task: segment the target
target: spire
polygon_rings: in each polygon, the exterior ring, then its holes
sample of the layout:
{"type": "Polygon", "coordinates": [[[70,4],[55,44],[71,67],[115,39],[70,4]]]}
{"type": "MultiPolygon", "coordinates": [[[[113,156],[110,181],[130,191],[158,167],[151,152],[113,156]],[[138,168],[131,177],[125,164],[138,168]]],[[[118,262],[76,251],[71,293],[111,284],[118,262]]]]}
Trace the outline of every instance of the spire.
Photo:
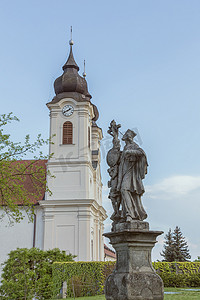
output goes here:
{"type": "Polygon", "coordinates": [[[75,61],[73,54],[72,47],[74,43],[72,39],[72,25],[71,28],[71,38],[69,42],[70,48],[70,53],[67,61],[64,65],[63,68],[64,72],[67,68],[73,68],[77,69],[78,72],[79,70],[79,68],[75,61]]]}
{"type": "Polygon", "coordinates": [[[75,96],[73,95],[77,99],[82,99],[77,101],[88,101],[92,98],[88,91],[87,82],[85,79],[86,74],[85,71],[85,67],[84,68],[84,74],[82,78],[78,73],[79,69],[79,68],[75,61],[73,56],[72,47],[74,43],[72,39],[72,26],[71,29],[71,38],[69,42],[70,46],[70,53],[68,58],[67,61],[63,67],[63,74],[56,79],[54,83],[54,87],[56,95],[60,95],[63,93],[75,93],[75,96]]]}

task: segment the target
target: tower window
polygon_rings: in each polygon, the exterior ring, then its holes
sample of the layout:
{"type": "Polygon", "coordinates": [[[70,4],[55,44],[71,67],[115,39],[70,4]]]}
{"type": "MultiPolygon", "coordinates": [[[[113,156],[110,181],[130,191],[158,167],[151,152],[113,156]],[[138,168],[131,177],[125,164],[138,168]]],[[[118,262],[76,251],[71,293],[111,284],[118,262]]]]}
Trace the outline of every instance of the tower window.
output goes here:
{"type": "Polygon", "coordinates": [[[63,144],[72,144],[73,142],[73,125],[70,121],[66,121],[63,125],[63,144]]]}

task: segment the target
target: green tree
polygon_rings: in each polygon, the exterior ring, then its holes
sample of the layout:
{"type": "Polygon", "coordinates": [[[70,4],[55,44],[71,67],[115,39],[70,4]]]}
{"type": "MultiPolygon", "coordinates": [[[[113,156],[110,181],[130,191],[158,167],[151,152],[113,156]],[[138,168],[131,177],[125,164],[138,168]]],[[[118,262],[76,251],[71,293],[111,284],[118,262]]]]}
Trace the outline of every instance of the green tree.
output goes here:
{"type": "Polygon", "coordinates": [[[53,291],[53,287],[52,268],[54,262],[72,261],[75,256],[71,255],[66,255],[65,251],[61,251],[58,249],[54,249],[46,251],[41,250],[36,248],[26,249],[28,248],[19,248],[15,250],[10,252],[7,260],[4,264],[0,289],[0,299],[4,300],[8,299],[17,300],[30,300],[34,298],[39,299],[51,299],[53,291]]]}
{"type": "Polygon", "coordinates": [[[163,261],[171,262],[175,260],[175,255],[173,243],[173,238],[171,228],[170,228],[168,232],[165,236],[164,250],[160,253],[163,258],[164,258],[163,261]]]}
{"type": "Polygon", "coordinates": [[[195,262],[200,262],[200,257],[199,255],[196,260],[193,261],[195,262]]]}
{"type": "Polygon", "coordinates": [[[23,143],[19,142],[13,142],[11,139],[10,134],[4,132],[7,124],[16,121],[20,121],[11,113],[9,114],[4,114],[0,115],[0,207],[3,211],[1,218],[7,215],[10,222],[20,222],[24,217],[24,213],[19,206],[23,206],[30,220],[32,220],[34,211],[33,203],[33,199],[36,201],[41,200],[41,196],[44,191],[50,192],[46,184],[46,172],[44,166],[40,162],[45,159],[48,159],[48,156],[44,156],[40,151],[38,155],[35,155],[44,144],[48,144],[50,140],[43,140],[39,134],[33,144],[30,140],[30,136],[26,135],[23,143]],[[34,158],[31,160],[25,160],[27,154],[28,155],[34,158]],[[28,180],[29,189],[27,189],[26,184],[28,180]]]}
{"type": "Polygon", "coordinates": [[[173,246],[175,255],[174,260],[180,262],[188,261],[191,257],[189,253],[189,251],[187,243],[184,238],[179,227],[177,225],[173,233],[173,246]]]}
{"type": "Polygon", "coordinates": [[[163,261],[171,262],[175,261],[180,262],[188,261],[191,257],[189,253],[189,251],[187,243],[184,238],[179,227],[177,225],[172,234],[172,232],[170,228],[169,231],[165,236],[164,250],[161,252],[161,256],[163,256],[163,261]]]}

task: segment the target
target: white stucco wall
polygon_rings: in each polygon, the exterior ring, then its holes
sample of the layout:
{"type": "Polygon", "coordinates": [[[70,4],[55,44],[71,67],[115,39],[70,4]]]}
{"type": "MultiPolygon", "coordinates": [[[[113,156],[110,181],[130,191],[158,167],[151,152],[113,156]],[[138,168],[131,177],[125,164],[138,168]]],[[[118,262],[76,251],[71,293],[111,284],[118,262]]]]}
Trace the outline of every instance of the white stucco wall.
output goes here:
{"type": "Polygon", "coordinates": [[[35,209],[36,221],[36,226],[35,243],[35,247],[41,249],[43,249],[44,231],[44,227],[43,214],[43,208],[39,206],[38,205],[35,209]]]}
{"type": "Polygon", "coordinates": [[[101,129],[97,127],[92,127],[92,119],[94,116],[93,107],[90,102],[78,102],[71,98],[64,98],[56,103],[48,103],[48,107],[50,111],[50,136],[56,135],[53,141],[55,143],[50,145],[50,153],[54,153],[47,163],[47,167],[51,174],[55,176],[54,178],[47,177],[48,185],[52,193],[51,195],[46,194],[45,201],[41,201],[40,204],[44,209],[44,249],[50,249],[57,247],[78,256],[76,260],[88,261],[93,260],[103,260],[103,244],[102,240],[103,226],[103,221],[106,217],[105,211],[102,207],[101,193],[102,187],[100,169],[100,141],[102,137],[101,129]],[[63,125],[67,120],[73,123],[73,144],[67,145],[62,145],[62,135],[63,125]],[[62,108],[69,104],[74,107],[74,111],[72,115],[67,117],[62,114],[62,108]],[[90,130],[90,148],[88,142],[88,127],[90,130]],[[97,168],[93,168],[92,161],[97,161],[97,168]]]}
{"type": "MultiPolygon", "coordinates": [[[[2,271],[1,264],[7,260],[9,251],[19,248],[33,248],[34,223],[30,223],[25,213],[24,212],[25,218],[19,223],[14,223],[11,227],[9,224],[8,218],[6,215],[0,222],[0,275],[2,271]]],[[[43,230],[42,211],[40,207],[36,207],[35,211],[37,223],[36,229],[36,233],[35,246],[41,249],[43,234],[43,230]]],[[[0,215],[2,215],[2,210],[0,210],[0,215]]]]}

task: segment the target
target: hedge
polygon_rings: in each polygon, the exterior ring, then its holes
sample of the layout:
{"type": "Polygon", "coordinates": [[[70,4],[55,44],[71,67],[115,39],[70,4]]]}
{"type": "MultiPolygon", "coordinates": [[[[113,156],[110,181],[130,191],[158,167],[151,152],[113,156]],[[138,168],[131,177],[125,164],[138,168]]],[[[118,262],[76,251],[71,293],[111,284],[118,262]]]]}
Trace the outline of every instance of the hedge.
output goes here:
{"type": "MultiPolygon", "coordinates": [[[[59,263],[57,262],[53,264],[53,285],[54,297],[58,296],[60,292],[63,282],[66,281],[67,283],[67,297],[72,297],[74,292],[76,297],[80,297],[98,295],[102,294],[104,290],[104,286],[106,277],[111,274],[115,266],[115,262],[63,262],[59,263]]],[[[165,287],[200,287],[200,262],[154,262],[153,266],[157,273],[163,280],[165,287]]]]}
{"type": "Polygon", "coordinates": [[[75,293],[76,297],[100,295],[103,294],[105,281],[108,275],[111,274],[115,266],[115,262],[61,262],[57,262],[53,264],[53,291],[54,289],[53,297],[57,297],[59,295],[63,282],[67,281],[67,297],[73,296],[74,291],[75,293]]]}
{"type": "Polygon", "coordinates": [[[200,262],[155,262],[154,261],[153,266],[157,273],[162,279],[165,287],[200,287],[200,262]]]}

